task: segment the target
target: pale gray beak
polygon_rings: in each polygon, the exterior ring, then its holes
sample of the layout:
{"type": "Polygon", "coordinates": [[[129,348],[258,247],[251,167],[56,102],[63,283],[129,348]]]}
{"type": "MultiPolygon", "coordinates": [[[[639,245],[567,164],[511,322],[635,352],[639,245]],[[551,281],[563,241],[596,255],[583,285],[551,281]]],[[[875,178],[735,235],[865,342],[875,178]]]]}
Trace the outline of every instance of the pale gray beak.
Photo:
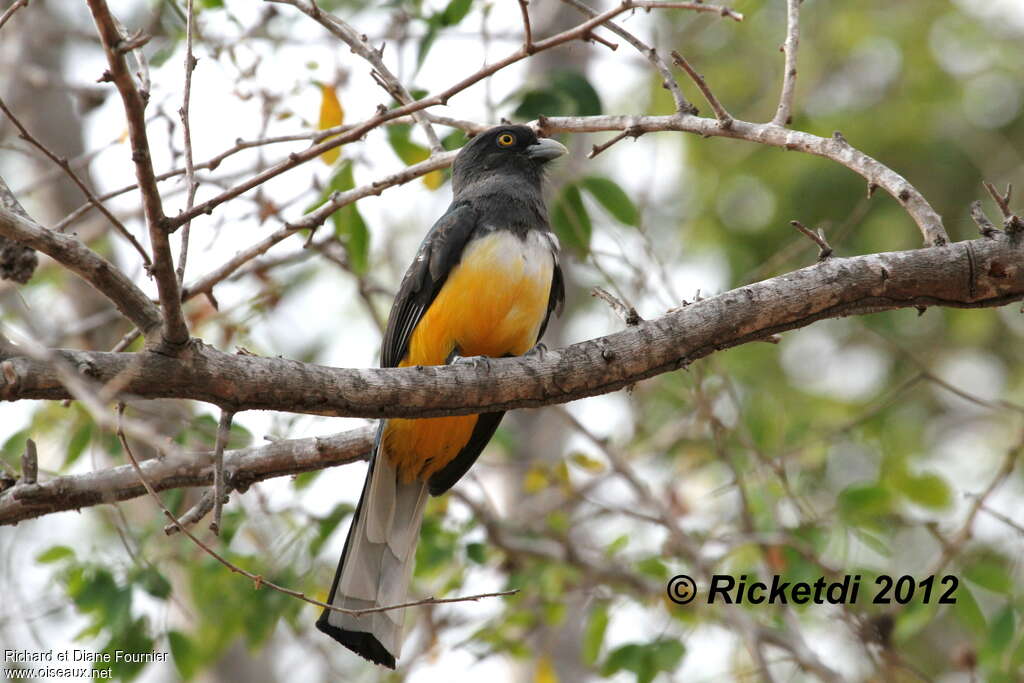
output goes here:
{"type": "Polygon", "coordinates": [[[531,145],[526,148],[527,155],[532,159],[543,161],[549,161],[562,156],[568,153],[568,149],[556,140],[549,138],[540,138],[536,144],[531,145]]]}

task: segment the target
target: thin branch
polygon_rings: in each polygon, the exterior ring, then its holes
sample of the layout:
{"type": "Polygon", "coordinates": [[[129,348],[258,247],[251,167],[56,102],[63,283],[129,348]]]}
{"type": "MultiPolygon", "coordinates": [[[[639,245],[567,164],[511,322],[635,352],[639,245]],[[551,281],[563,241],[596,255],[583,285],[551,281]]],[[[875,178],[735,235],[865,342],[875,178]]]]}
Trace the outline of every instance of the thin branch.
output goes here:
{"type": "Polygon", "coordinates": [[[523,49],[529,54],[533,54],[533,39],[530,19],[528,7],[529,0],[518,0],[524,29],[524,42],[523,49]]]}
{"type": "MultiPolygon", "coordinates": [[[[618,35],[628,42],[650,62],[658,71],[662,79],[662,86],[670,91],[673,97],[677,112],[682,113],[696,114],[697,110],[685,97],[678,83],[674,77],[668,65],[657,50],[642,41],[617,23],[609,21],[604,25],[607,29],[618,35]]],[[[591,18],[598,13],[580,0],[562,0],[591,18]]]]}
{"type": "Polygon", "coordinates": [[[799,14],[802,0],[787,0],[787,21],[786,38],[780,50],[784,52],[784,78],[779,102],[776,113],[772,120],[773,125],[786,126],[791,123],[797,73],[797,55],[799,43],[799,14]]]}
{"type": "Polygon", "coordinates": [[[608,115],[584,117],[541,117],[536,125],[543,134],[636,130],[644,132],[676,131],[690,133],[706,137],[728,137],[824,157],[849,168],[896,198],[920,229],[927,245],[936,246],[947,244],[949,240],[940,217],[918,190],[901,175],[851,145],[842,136],[825,138],[800,131],[796,131],[771,124],[757,124],[735,119],[727,130],[715,119],[676,114],[664,116],[642,116],[608,115]]]}
{"type": "Polygon", "coordinates": [[[67,159],[59,157],[30,133],[21,122],[8,108],[2,98],[0,98],[0,109],[17,129],[21,138],[38,149],[49,159],[63,171],[85,196],[90,204],[100,211],[115,229],[119,233],[128,240],[133,247],[140,255],[147,269],[151,266],[150,258],[142,246],[126,227],[97,198],[91,190],[72,169],[67,159]]]}
{"type": "Polygon", "coordinates": [[[634,326],[643,320],[639,315],[634,307],[624,302],[601,287],[594,287],[591,292],[591,295],[604,301],[620,316],[627,325],[634,326]]]}
{"type": "Polygon", "coordinates": [[[821,228],[815,232],[808,228],[799,221],[791,219],[790,224],[800,232],[816,244],[819,248],[818,260],[823,261],[832,255],[832,248],[827,241],[821,228]]]}
{"type": "MultiPolygon", "coordinates": [[[[300,0],[271,0],[269,1],[292,5],[315,20],[350,47],[352,51],[367,61],[372,68],[371,74],[379,85],[400,104],[407,105],[414,101],[411,94],[383,62],[383,46],[379,50],[372,47],[366,37],[342,19],[321,9],[314,1],[304,5],[300,0]]],[[[414,111],[410,114],[426,135],[432,153],[443,151],[441,143],[429,120],[419,111],[414,111]]]]}
{"type": "Polygon", "coordinates": [[[2,28],[7,22],[19,9],[28,6],[29,0],[15,0],[15,1],[0,17],[0,28],[2,28]]]}
{"type": "Polygon", "coordinates": [[[701,0],[694,2],[677,2],[650,0],[633,0],[630,4],[634,7],[648,10],[653,9],[679,9],[718,14],[723,17],[739,22],[744,21],[744,15],[725,6],[706,4],[701,0]]]}
{"type": "Polygon", "coordinates": [[[671,54],[675,63],[687,73],[700,90],[711,107],[720,125],[724,129],[729,129],[732,125],[733,119],[710,89],[702,75],[695,71],[686,59],[677,51],[673,50],[671,54]]]}
{"type": "MultiPolygon", "coordinates": [[[[134,363],[123,393],[147,398],[186,398],[209,402],[233,410],[282,410],[296,413],[364,417],[436,417],[542,406],[614,391],[655,375],[675,370],[720,350],[763,339],[822,319],[919,306],[984,307],[997,306],[1024,298],[1024,269],[1010,267],[1022,259],[1024,243],[1001,235],[994,239],[980,239],[945,247],[834,259],[692,303],[614,334],[545,353],[543,357],[494,359],[484,369],[468,364],[398,368],[341,369],[250,355],[227,354],[204,345],[191,346],[188,358],[175,358],[152,352],[126,354],[74,351],[56,352],[74,366],[82,367],[94,378],[105,383],[134,363]]],[[[63,399],[69,396],[51,367],[6,348],[0,349],[0,399],[63,399]]]]}
{"type": "Polygon", "coordinates": [[[142,291],[117,268],[80,242],[77,238],[51,231],[6,208],[0,207],[0,235],[35,249],[49,256],[80,276],[113,303],[121,313],[148,336],[159,329],[161,319],[159,310],[142,291]]]}
{"type": "MultiPolygon", "coordinates": [[[[179,113],[183,128],[183,142],[185,161],[185,175],[187,191],[186,200],[186,210],[193,208],[198,185],[196,181],[191,134],[190,113],[190,102],[192,77],[197,61],[193,54],[194,9],[192,0],[187,0],[186,13],[186,52],[184,68],[185,76],[182,103],[179,113]]],[[[191,220],[183,224],[179,258],[176,274],[178,288],[182,287],[185,273],[188,254],[191,220]]]]}
{"type": "MultiPolygon", "coordinates": [[[[233,489],[244,491],[255,482],[366,460],[372,447],[376,427],[366,426],[326,436],[276,440],[268,444],[224,452],[224,467],[232,473],[233,489]]],[[[0,498],[0,524],[12,524],[22,520],[56,512],[127,500],[147,494],[131,465],[122,465],[104,470],[75,475],[58,476],[32,486],[18,485],[0,498]]],[[[157,491],[188,487],[211,486],[213,479],[213,452],[166,453],[163,458],[147,460],[141,464],[145,477],[157,491]]]]}
{"type": "MultiPolygon", "coordinates": [[[[352,127],[342,126],[322,131],[321,136],[327,139],[300,152],[290,155],[288,159],[281,162],[179,215],[168,219],[168,227],[173,230],[195,216],[210,212],[218,206],[301,164],[316,158],[326,151],[361,138],[369,131],[389,121],[433,106],[444,105],[453,97],[479,82],[515,63],[523,60],[530,56],[521,46],[515,52],[474,72],[441,92],[393,109],[382,109],[374,116],[352,127]]],[[[631,8],[644,6],[634,0],[624,0],[620,4],[579,25],[548,38],[534,43],[534,53],[545,51],[572,41],[588,39],[592,30],[631,8]]],[[[690,3],[664,3],[673,7],[685,5],[690,3]]]]}
{"type": "Polygon", "coordinates": [[[343,192],[333,193],[323,205],[294,222],[285,224],[263,239],[237,253],[216,269],[183,289],[183,300],[190,299],[198,294],[211,292],[214,286],[228,277],[244,264],[267,251],[272,247],[299,230],[316,228],[321,225],[337,210],[362,198],[373,195],[379,195],[387,188],[406,183],[429,172],[449,166],[456,155],[454,151],[435,155],[424,161],[404,168],[400,171],[368,184],[343,192]]]}
{"type": "Polygon", "coordinates": [[[972,536],[974,523],[976,518],[988,499],[1009,477],[1015,468],[1017,461],[1024,452],[1024,432],[1021,438],[1013,447],[1008,450],[999,468],[993,478],[982,492],[973,496],[973,501],[962,524],[952,537],[944,542],[944,547],[939,556],[931,566],[928,573],[933,575],[941,573],[950,561],[961,551],[962,547],[972,536]]]}
{"type": "Polygon", "coordinates": [[[986,181],[982,183],[993,199],[997,204],[1003,216],[1005,229],[1009,233],[1014,234],[1024,231],[1024,221],[1012,211],[1009,205],[1012,193],[1012,185],[1008,183],[1005,195],[1001,195],[991,183],[986,181]]]}
{"type": "Polygon", "coordinates": [[[971,203],[970,208],[970,213],[979,230],[979,232],[982,236],[991,238],[995,236],[999,231],[990,220],[985,213],[982,207],[981,202],[976,200],[971,203]]]}
{"type": "Polygon", "coordinates": [[[161,340],[173,350],[187,342],[190,336],[181,306],[180,294],[168,237],[168,227],[153,167],[145,120],[146,99],[136,86],[134,78],[127,65],[125,51],[129,49],[105,0],[87,0],[107,56],[109,70],[104,75],[104,79],[113,81],[121,97],[125,111],[133,160],[142,198],[142,203],[153,252],[152,272],[157,284],[163,322],[161,340]]]}
{"type": "Polygon", "coordinates": [[[22,472],[21,483],[28,485],[32,485],[36,483],[38,474],[38,460],[36,444],[33,439],[26,439],[26,445],[25,452],[22,457],[22,472]]]}
{"type": "Polygon", "coordinates": [[[230,433],[231,424],[234,416],[234,412],[227,410],[222,410],[218,428],[214,453],[213,474],[213,509],[214,515],[210,525],[211,530],[215,535],[220,533],[222,507],[228,494],[226,487],[224,473],[224,452],[230,433]]]}

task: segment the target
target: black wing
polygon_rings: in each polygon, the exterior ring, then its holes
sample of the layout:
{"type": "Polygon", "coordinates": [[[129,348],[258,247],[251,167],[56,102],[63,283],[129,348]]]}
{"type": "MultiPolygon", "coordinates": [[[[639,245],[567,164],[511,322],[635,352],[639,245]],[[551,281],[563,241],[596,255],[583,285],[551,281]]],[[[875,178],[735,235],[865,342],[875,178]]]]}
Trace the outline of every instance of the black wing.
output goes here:
{"type": "Polygon", "coordinates": [[[404,277],[393,305],[383,339],[381,358],[381,367],[397,367],[407,353],[409,340],[416,326],[444,284],[450,272],[458,262],[464,248],[478,224],[477,213],[468,202],[454,203],[429,231],[404,277]]]}

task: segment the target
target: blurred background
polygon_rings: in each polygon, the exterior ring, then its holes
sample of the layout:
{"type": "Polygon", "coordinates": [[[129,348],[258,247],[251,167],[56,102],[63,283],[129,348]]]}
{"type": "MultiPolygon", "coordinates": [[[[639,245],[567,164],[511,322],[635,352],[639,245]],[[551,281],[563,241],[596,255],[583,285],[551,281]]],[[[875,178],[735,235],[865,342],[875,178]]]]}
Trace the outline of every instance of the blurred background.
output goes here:
{"type": "MultiPolygon", "coordinates": [[[[0,648],[166,651],[167,662],[114,666],[120,681],[396,680],[610,681],[826,680],[808,661],[822,662],[847,680],[1015,681],[1024,666],[1024,467],[1004,475],[1021,451],[1024,404],[1024,318],[1018,303],[997,310],[909,310],[828,321],[721,353],[617,393],[509,416],[471,473],[447,496],[431,501],[418,552],[414,595],[439,597],[520,588],[515,597],[407,610],[407,641],[396,673],[375,669],[313,629],[315,608],[236,577],[180,536],[165,537],[163,517],[148,498],[43,517],[0,529],[0,648]],[[697,559],[717,573],[798,580],[862,574],[862,598],[853,606],[677,606],[666,600],[664,584],[674,574],[698,575],[697,559]],[[925,604],[920,588],[908,604],[873,605],[864,595],[882,575],[957,576],[956,605],[925,604]]],[[[838,256],[918,248],[921,234],[896,201],[832,161],[745,142],[662,133],[622,141],[590,160],[586,153],[613,133],[565,137],[574,154],[550,172],[549,205],[565,251],[567,310],[545,335],[549,349],[613,332],[625,324],[591,289],[601,286],[650,319],[687,302],[815,263],[817,248],[788,225],[792,218],[823,229],[838,256]]],[[[941,214],[953,241],[976,237],[968,204],[985,196],[981,182],[1024,184],[1024,6],[1013,0],[806,0],[803,5],[794,128],[827,137],[834,132],[910,180],[941,214]]],[[[185,307],[193,334],[218,348],[348,367],[373,366],[393,293],[422,236],[451,199],[445,170],[344,208],[314,234],[294,234],[223,282],[185,307]]],[[[371,80],[368,64],[294,7],[241,0],[197,0],[191,111],[193,146],[197,165],[245,141],[263,141],[199,172],[199,202],[304,147],[320,127],[364,120],[390,98],[371,80]]],[[[96,84],[106,62],[85,3],[35,0],[2,27],[0,94],[26,127],[102,195],[135,183],[120,100],[108,84],[96,84]]],[[[257,484],[227,506],[219,549],[240,566],[323,600],[366,469],[357,464],[257,484]]],[[[672,99],[644,57],[605,29],[619,49],[577,41],[513,65],[431,112],[481,124],[553,115],[672,114],[672,99]]],[[[413,96],[438,91],[522,45],[520,5],[512,0],[319,1],[368,36],[413,96]]],[[[193,222],[186,284],[323,201],[330,191],[365,184],[429,156],[420,128],[391,126],[271,181],[193,222]]],[[[625,13],[618,22],[666,55],[673,48],[686,56],[736,118],[764,122],[774,115],[782,79],[785,0],[735,0],[742,24],[711,14],[671,10],[625,13]]],[[[27,286],[0,281],[0,325],[58,347],[109,350],[129,329],[103,298],[45,258],[27,286]]],[[[149,133],[158,173],[182,167],[185,5],[182,0],[121,0],[110,5],[127,28],[148,32],[149,133]]],[[[17,470],[27,437],[38,441],[42,476],[109,468],[126,462],[117,441],[75,404],[24,402],[0,406],[0,457],[17,470]]],[[[36,221],[53,226],[85,203],[82,194],[5,120],[0,123],[0,173],[36,221]]],[[[219,415],[207,404],[151,400],[128,409],[189,449],[212,449],[219,415]]],[[[229,447],[343,431],[364,422],[279,413],[237,415],[229,447]]],[[[154,294],[137,253],[93,211],[68,227],[154,294]]],[[[581,23],[580,12],[556,0],[535,0],[528,5],[538,39],[581,23]]],[[[125,192],[106,202],[134,233],[144,234],[137,192],[125,192]]],[[[180,174],[162,183],[168,216],[185,206],[180,174]]],[[[196,500],[195,490],[162,495],[181,514],[196,500]]],[[[462,129],[436,126],[449,150],[465,143],[462,129]]],[[[707,110],[694,86],[676,71],[687,97],[707,110]]]]}

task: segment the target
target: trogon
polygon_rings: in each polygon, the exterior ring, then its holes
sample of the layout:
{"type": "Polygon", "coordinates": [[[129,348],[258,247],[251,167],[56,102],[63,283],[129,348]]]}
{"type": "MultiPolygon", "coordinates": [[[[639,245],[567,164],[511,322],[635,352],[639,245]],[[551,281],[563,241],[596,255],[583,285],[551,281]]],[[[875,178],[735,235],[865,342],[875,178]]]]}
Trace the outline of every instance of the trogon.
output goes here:
{"type": "MultiPolygon", "coordinates": [[[[565,292],[558,257],[558,241],[550,228],[541,190],[545,164],[568,151],[554,139],[539,138],[529,126],[502,125],[476,135],[457,154],[452,171],[453,200],[445,214],[430,229],[404,277],[390,313],[381,351],[381,367],[449,364],[463,358],[520,356],[535,347],[553,312],[560,312],[565,292]]],[[[427,495],[442,495],[470,468],[494,433],[504,413],[498,412],[475,415],[382,421],[378,429],[369,468],[327,602],[343,609],[362,609],[406,603],[427,495]]],[[[316,627],[368,660],[392,668],[401,651],[404,609],[373,613],[357,617],[325,609],[316,627]]]]}

